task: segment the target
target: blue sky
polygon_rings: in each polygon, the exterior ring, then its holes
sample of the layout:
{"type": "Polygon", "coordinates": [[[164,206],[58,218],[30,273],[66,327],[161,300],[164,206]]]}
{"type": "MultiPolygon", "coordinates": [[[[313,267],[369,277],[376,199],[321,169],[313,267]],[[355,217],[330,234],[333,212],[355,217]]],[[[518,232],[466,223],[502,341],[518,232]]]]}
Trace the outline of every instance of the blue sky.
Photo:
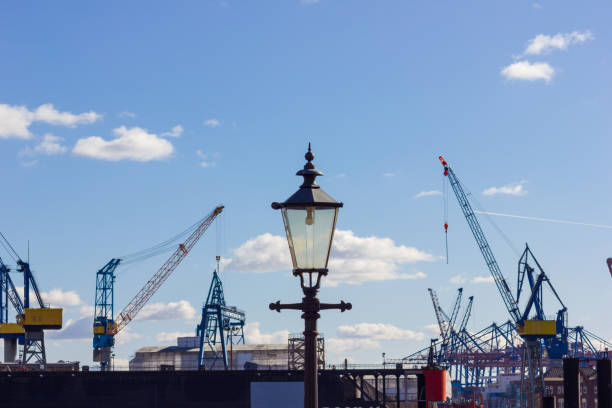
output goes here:
{"type": "MultiPolygon", "coordinates": [[[[436,288],[444,308],[449,306],[459,285],[475,297],[471,329],[508,319],[494,284],[471,281],[489,275],[453,196],[449,197],[449,264],[444,263],[443,199],[437,194],[416,198],[417,193],[442,189],[442,170],[437,158],[442,153],[486,211],[612,225],[609,162],[611,147],[612,32],[608,21],[612,6],[607,2],[537,2],[276,1],[228,1],[184,2],[5,2],[0,5],[0,165],[3,187],[0,229],[24,257],[30,240],[30,258],[40,286],[56,304],[63,304],[72,328],[47,341],[49,359],[91,361],[89,306],[93,305],[95,272],[111,258],[152,246],[181,231],[222,202],[227,208],[218,227],[214,226],[151,301],[146,320],[133,322],[116,352],[124,360],[142,345],[169,344],[170,333],[194,332],[211,277],[216,252],[231,260],[222,274],[228,302],[247,311],[251,340],[282,340],[285,333],[302,331],[298,313],[268,311],[268,302],[299,300],[298,281],[289,275],[281,218],[269,203],[287,198],[300,184],[294,172],[302,167],[306,144],[312,141],[316,166],[325,173],[319,184],[345,205],[340,214],[336,247],[328,284],[320,293],[323,301],[351,300],[352,312],[325,312],[319,326],[328,341],[329,361],[379,362],[381,353],[400,358],[427,344],[435,319],[426,288],[436,288]]],[[[528,242],[569,308],[569,320],[612,340],[609,312],[612,283],[604,262],[612,253],[610,229],[508,218],[491,217],[519,250],[528,242]]],[[[116,290],[118,312],[163,262],[162,257],[119,273],[116,290]]],[[[485,219],[483,225],[508,281],[515,283],[518,257],[485,219]]]]}

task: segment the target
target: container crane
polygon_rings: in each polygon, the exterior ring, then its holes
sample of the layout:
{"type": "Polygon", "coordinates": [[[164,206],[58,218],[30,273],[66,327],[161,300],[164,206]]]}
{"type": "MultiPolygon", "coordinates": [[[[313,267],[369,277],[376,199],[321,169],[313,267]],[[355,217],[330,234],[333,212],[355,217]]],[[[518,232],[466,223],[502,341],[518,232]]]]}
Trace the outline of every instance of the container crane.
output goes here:
{"type": "Polygon", "coordinates": [[[101,363],[101,369],[106,370],[110,361],[112,349],[114,345],[114,337],[131,321],[135,318],[138,313],[188,254],[215,219],[223,210],[224,206],[218,206],[207,215],[195,229],[160,268],[153,276],[123,309],[115,320],[113,314],[114,310],[114,291],[115,271],[121,262],[122,258],[114,258],[96,273],[96,300],[93,330],[93,361],[101,363]]]}
{"type": "Polygon", "coordinates": [[[23,344],[25,331],[18,323],[9,323],[9,301],[13,307],[17,315],[24,315],[24,309],[23,303],[17,292],[14,284],[9,274],[10,270],[4,263],[0,257],[0,336],[4,341],[4,363],[12,363],[16,360],[17,342],[23,344]]]}
{"type": "MultiPolygon", "coordinates": [[[[52,308],[44,303],[37,284],[28,262],[23,261],[1,232],[0,235],[4,247],[9,254],[15,261],[17,265],[17,271],[23,273],[24,279],[24,284],[23,305],[22,312],[17,314],[17,324],[23,328],[24,332],[24,337],[22,359],[24,365],[30,363],[44,365],[46,364],[46,352],[44,340],[44,331],[49,329],[54,330],[61,329],[62,325],[62,315],[63,309],[59,308],[52,308]],[[34,293],[35,299],[39,307],[30,307],[30,288],[34,293]]],[[[17,308],[21,308],[21,304],[17,301],[18,297],[13,299],[16,302],[12,305],[17,308]]],[[[8,284],[13,286],[10,290],[15,292],[12,282],[8,284]]]]}
{"type": "Polygon", "coordinates": [[[233,365],[231,350],[234,344],[245,344],[244,334],[245,312],[235,307],[226,305],[222,283],[218,273],[220,256],[217,256],[217,269],[213,272],[213,276],[205,304],[203,305],[201,321],[196,328],[196,334],[200,341],[198,363],[199,369],[217,369],[222,368],[226,370],[232,369],[233,365]],[[230,345],[230,358],[228,359],[227,345],[230,345]],[[221,350],[217,347],[220,342],[221,350]]]}
{"type": "Polygon", "coordinates": [[[564,321],[567,308],[563,304],[543,270],[527,246],[519,263],[519,284],[527,273],[530,284],[530,296],[522,313],[519,308],[519,302],[521,291],[521,283],[519,286],[516,300],[512,293],[501,271],[464,190],[454,172],[443,157],[438,157],[444,169],[444,176],[448,177],[451,186],[487,266],[492,276],[507,310],[516,326],[518,333],[524,341],[521,374],[521,407],[536,408],[536,392],[544,392],[541,342],[562,336],[564,328],[558,326],[558,320],[564,321]],[[563,308],[558,313],[557,320],[546,320],[542,310],[542,286],[545,281],[551,289],[563,308]],[[528,263],[532,258],[540,273],[533,282],[533,269],[528,263]],[[535,304],[535,316],[529,317],[535,304]],[[521,275],[521,265],[525,269],[521,275]]]}

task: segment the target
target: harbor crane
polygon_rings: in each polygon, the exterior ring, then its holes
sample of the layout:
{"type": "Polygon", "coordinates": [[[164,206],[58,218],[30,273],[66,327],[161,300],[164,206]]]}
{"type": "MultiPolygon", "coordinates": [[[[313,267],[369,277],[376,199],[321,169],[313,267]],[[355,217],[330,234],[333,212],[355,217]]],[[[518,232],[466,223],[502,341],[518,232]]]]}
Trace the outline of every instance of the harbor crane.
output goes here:
{"type": "Polygon", "coordinates": [[[550,356],[551,352],[561,358],[567,346],[567,329],[565,325],[567,309],[561,300],[544,271],[527,245],[519,262],[519,269],[517,295],[515,298],[497,262],[465,192],[458,178],[443,156],[438,157],[444,169],[444,174],[448,179],[468,224],[510,316],[524,342],[522,350],[521,385],[521,407],[536,408],[536,394],[544,392],[542,361],[542,343],[546,344],[550,356]],[[547,320],[544,314],[543,307],[542,289],[546,282],[561,306],[556,320],[547,320]],[[519,310],[519,302],[525,276],[529,283],[529,296],[523,311],[519,310]],[[535,265],[538,271],[538,276],[534,277],[535,268],[530,265],[535,265]],[[530,315],[535,308],[535,315],[530,315]]]}
{"type": "Polygon", "coordinates": [[[198,368],[208,370],[222,368],[226,370],[233,368],[233,344],[245,344],[244,330],[245,320],[245,312],[235,307],[226,305],[222,282],[218,274],[220,257],[217,255],[217,269],[213,272],[213,276],[205,304],[203,305],[201,321],[196,328],[196,334],[199,338],[199,347],[198,368]],[[230,348],[230,357],[228,360],[228,344],[230,348]],[[221,350],[217,349],[220,342],[221,350]]]}
{"type": "Polygon", "coordinates": [[[129,324],[188,254],[215,219],[223,210],[224,206],[218,206],[203,219],[185,232],[193,230],[183,243],[179,244],[175,251],[153,276],[122,310],[118,315],[117,319],[114,318],[114,293],[115,271],[120,264],[125,261],[133,262],[156,254],[175,239],[169,240],[147,250],[136,253],[126,257],[112,259],[101,269],[96,273],[96,285],[95,310],[93,328],[93,361],[100,362],[101,370],[107,370],[111,357],[112,349],[115,343],[115,336],[129,324]]]}
{"type": "Polygon", "coordinates": [[[44,330],[57,330],[62,328],[62,315],[63,309],[50,307],[44,303],[36,281],[30,267],[29,262],[23,261],[2,233],[0,233],[1,244],[17,264],[16,271],[22,273],[24,278],[23,301],[19,298],[15,286],[10,278],[8,268],[0,261],[2,265],[2,290],[6,294],[2,297],[8,298],[17,312],[16,324],[9,323],[6,313],[7,304],[3,301],[5,314],[0,330],[5,341],[5,361],[15,360],[14,356],[16,352],[16,341],[23,337],[23,349],[21,359],[22,364],[33,364],[46,365],[46,352],[44,338],[44,330]],[[32,289],[38,307],[30,307],[30,293],[32,289]]]}
{"type": "Polygon", "coordinates": [[[9,274],[10,270],[4,263],[0,257],[0,337],[4,342],[4,363],[10,363],[15,361],[17,348],[17,342],[23,344],[25,331],[17,322],[13,323],[9,322],[9,303],[11,303],[17,315],[24,315],[24,309],[23,303],[9,274]]]}

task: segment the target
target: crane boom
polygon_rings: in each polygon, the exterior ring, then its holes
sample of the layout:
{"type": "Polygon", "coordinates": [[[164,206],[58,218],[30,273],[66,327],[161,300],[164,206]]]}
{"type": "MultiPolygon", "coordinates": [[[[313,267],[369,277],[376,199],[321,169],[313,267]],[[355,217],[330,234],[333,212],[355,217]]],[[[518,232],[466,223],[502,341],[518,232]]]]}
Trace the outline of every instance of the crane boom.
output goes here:
{"type": "Polygon", "coordinates": [[[439,159],[444,168],[444,175],[448,177],[452,188],[484,259],[487,266],[494,279],[496,285],[504,303],[514,323],[518,323],[521,319],[521,314],[517,304],[496,260],[464,190],[455,174],[443,157],[439,155],[439,159]]]}
{"type": "Polygon", "coordinates": [[[442,317],[442,313],[437,296],[434,290],[430,288],[428,288],[433,305],[435,314],[437,319],[440,330],[440,334],[444,336],[445,332],[445,321],[443,315],[442,317]]]}
{"type": "Polygon", "coordinates": [[[113,334],[115,334],[122,330],[137,314],[163,283],[182,261],[215,219],[222,211],[225,206],[218,206],[211,212],[191,235],[186,239],[184,243],[180,244],[176,250],[154,275],[119,314],[113,334]]]}
{"type": "MultiPolygon", "coordinates": [[[[5,293],[7,299],[10,301],[18,315],[24,313],[23,303],[17,292],[13,282],[9,274],[9,269],[3,262],[0,257],[0,290],[5,293]]],[[[4,304],[5,310],[2,311],[3,315],[0,321],[8,322],[7,317],[7,312],[6,307],[8,306],[4,304]]]]}
{"type": "Polygon", "coordinates": [[[468,304],[464,313],[458,332],[461,332],[466,329],[467,324],[471,315],[472,306],[473,302],[473,296],[470,296],[469,299],[468,304]]]}

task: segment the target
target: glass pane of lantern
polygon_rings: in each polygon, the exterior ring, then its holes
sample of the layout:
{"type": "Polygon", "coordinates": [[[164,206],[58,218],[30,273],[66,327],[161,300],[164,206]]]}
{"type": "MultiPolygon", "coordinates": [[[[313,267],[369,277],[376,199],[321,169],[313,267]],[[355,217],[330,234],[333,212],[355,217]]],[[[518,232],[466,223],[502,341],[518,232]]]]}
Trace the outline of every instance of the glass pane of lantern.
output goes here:
{"type": "Polygon", "coordinates": [[[314,207],[308,207],[304,209],[298,209],[284,208],[282,211],[294,269],[326,269],[337,216],[337,208],[317,209],[314,207]]]}

